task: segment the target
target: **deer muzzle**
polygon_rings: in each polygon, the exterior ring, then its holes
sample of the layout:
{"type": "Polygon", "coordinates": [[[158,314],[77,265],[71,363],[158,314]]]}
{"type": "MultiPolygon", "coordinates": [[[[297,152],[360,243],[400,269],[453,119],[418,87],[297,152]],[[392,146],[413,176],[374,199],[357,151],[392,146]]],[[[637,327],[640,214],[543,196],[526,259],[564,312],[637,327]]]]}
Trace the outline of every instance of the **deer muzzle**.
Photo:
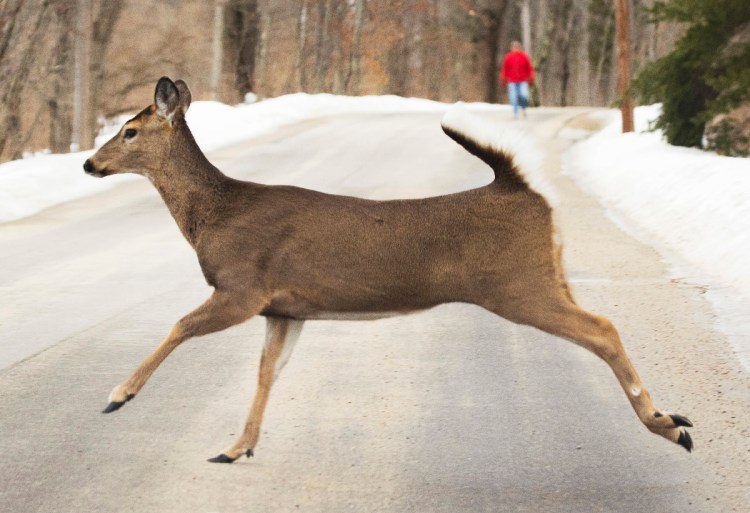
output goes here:
{"type": "Polygon", "coordinates": [[[106,170],[102,169],[97,169],[96,165],[90,160],[92,159],[88,159],[83,163],[83,168],[86,174],[97,177],[103,177],[107,175],[106,170]]]}

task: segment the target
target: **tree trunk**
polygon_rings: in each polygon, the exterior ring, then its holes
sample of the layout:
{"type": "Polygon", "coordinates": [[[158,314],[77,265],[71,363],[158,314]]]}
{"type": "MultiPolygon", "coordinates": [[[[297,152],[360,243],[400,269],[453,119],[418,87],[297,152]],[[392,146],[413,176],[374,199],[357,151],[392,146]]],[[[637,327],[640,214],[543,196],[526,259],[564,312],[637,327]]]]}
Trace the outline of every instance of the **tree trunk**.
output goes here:
{"type": "Polygon", "coordinates": [[[413,35],[413,25],[411,17],[411,1],[407,0],[401,3],[401,12],[398,14],[399,18],[399,22],[398,26],[399,32],[397,39],[392,43],[388,51],[388,65],[389,93],[401,96],[409,96],[410,84],[409,76],[410,72],[409,66],[412,59],[411,55],[414,50],[411,43],[413,35]]]}
{"type": "Polygon", "coordinates": [[[298,44],[295,71],[298,78],[297,82],[300,91],[305,91],[307,88],[307,78],[305,58],[306,54],[306,45],[308,26],[308,0],[302,0],[302,3],[298,20],[298,44]]]}
{"type": "Polygon", "coordinates": [[[330,0],[319,0],[318,7],[318,21],[316,29],[315,68],[315,84],[314,89],[317,93],[325,91],[327,74],[330,66],[330,15],[331,11],[330,0]]]}
{"type": "Polygon", "coordinates": [[[60,2],[56,7],[58,35],[54,52],[54,61],[50,80],[52,88],[48,103],[49,119],[49,148],[54,153],[66,153],[70,151],[71,145],[71,122],[72,112],[73,78],[71,73],[72,51],[73,46],[70,27],[72,27],[75,9],[73,5],[60,2]]]}
{"type": "Polygon", "coordinates": [[[522,0],[521,5],[521,22],[522,44],[525,52],[530,55],[532,54],[531,20],[530,4],[530,0],[522,0]]]}
{"type": "Polygon", "coordinates": [[[446,53],[445,45],[439,43],[445,35],[442,30],[442,24],[440,4],[439,0],[432,0],[429,6],[429,18],[427,24],[428,43],[423,46],[425,66],[426,92],[428,98],[439,101],[443,100],[443,91],[447,83],[451,82],[453,78],[450,67],[444,65],[451,60],[446,53]]]}
{"type": "Polygon", "coordinates": [[[114,27],[122,11],[124,3],[105,0],[97,0],[98,8],[92,27],[89,64],[90,68],[89,77],[89,88],[88,97],[89,107],[86,111],[88,116],[85,125],[88,131],[83,139],[93,148],[95,137],[98,132],[98,117],[102,110],[100,103],[101,93],[105,79],[106,51],[111,41],[114,27]]]}
{"type": "Polygon", "coordinates": [[[609,16],[606,19],[602,39],[599,43],[600,48],[596,66],[594,70],[594,76],[593,83],[595,87],[596,97],[596,104],[603,104],[607,102],[605,100],[608,96],[604,81],[605,80],[604,73],[605,61],[608,53],[605,48],[605,42],[611,40],[612,34],[613,17],[609,16]]]}
{"type": "Polygon", "coordinates": [[[234,92],[231,101],[243,101],[247,93],[255,90],[255,73],[256,59],[259,41],[259,17],[257,0],[232,0],[225,11],[225,27],[223,44],[225,48],[224,53],[228,68],[232,70],[234,77],[233,84],[234,92]]]}
{"type": "Polygon", "coordinates": [[[507,7],[507,1],[499,1],[494,2],[494,6],[485,10],[486,20],[486,31],[485,48],[486,54],[485,85],[485,101],[489,103],[495,103],[498,101],[499,87],[499,68],[501,51],[499,47],[500,35],[504,13],[507,7]]]}
{"type": "Polygon", "coordinates": [[[578,0],[578,7],[580,15],[579,20],[579,29],[576,31],[580,34],[577,53],[578,57],[576,69],[576,86],[575,103],[579,105],[592,105],[591,65],[590,52],[590,14],[591,4],[590,0],[578,0]]]}
{"type": "Polygon", "coordinates": [[[5,62],[6,56],[11,46],[11,42],[16,32],[15,28],[17,23],[21,22],[19,14],[23,5],[23,0],[15,0],[15,2],[4,2],[0,3],[0,20],[2,20],[0,35],[0,63],[5,62]]]}
{"type": "Polygon", "coordinates": [[[571,2],[566,8],[567,17],[565,25],[562,30],[561,37],[559,42],[561,67],[560,80],[560,93],[559,106],[567,106],[569,101],[569,94],[568,87],[570,82],[571,70],[571,44],[574,38],[572,33],[575,26],[576,17],[577,13],[575,4],[571,2]]]}
{"type": "Polygon", "coordinates": [[[546,80],[549,57],[550,44],[551,26],[548,22],[550,8],[548,4],[547,0],[541,0],[536,3],[537,9],[533,25],[534,29],[535,53],[532,57],[535,67],[535,88],[537,105],[541,105],[549,103],[549,85],[546,80]]]}
{"type": "Polygon", "coordinates": [[[630,132],[634,131],[634,123],[633,114],[634,104],[629,92],[630,87],[632,67],[631,60],[630,21],[630,0],[616,0],[616,31],[618,71],[617,92],[621,102],[622,122],[622,132],[630,132]]]}
{"type": "Polygon", "coordinates": [[[366,6],[366,0],[356,0],[354,5],[355,11],[352,44],[350,56],[349,75],[347,79],[347,88],[352,95],[359,95],[361,76],[361,39],[362,29],[364,22],[366,6]]]}
{"type": "Polygon", "coordinates": [[[269,8],[266,2],[261,2],[259,6],[260,24],[260,28],[259,45],[257,50],[256,71],[256,80],[259,85],[259,90],[262,89],[266,93],[269,87],[267,80],[267,60],[269,43],[268,38],[271,22],[271,17],[268,11],[269,8]]]}
{"type": "Polygon", "coordinates": [[[76,21],[74,71],[74,90],[72,150],[79,151],[93,148],[94,141],[93,130],[89,125],[90,119],[89,111],[93,108],[89,99],[91,45],[92,27],[91,18],[92,0],[78,0],[77,4],[76,21]]]}
{"type": "MultiPolygon", "coordinates": [[[[39,5],[24,10],[22,2],[10,7],[14,15],[23,17],[17,21],[9,20],[7,25],[3,27],[2,41],[0,41],[0,54],[9,57],[6,61],[0,59],[0,87],[0,155],[4,159],[16,159],[22,156],[24,142],[26,139],[21,122],[21,97],[37,57],[35,52],[36,46],[44,33],[49,4],[46,0],[39,5]],[[17,60],[10,59],[11,52],[18,52],[17,60]],[[14,67],[7,68],[7,60],[14,67]]],[[[0,13],[6,14],[7,5],[0,4],[0,13]]]]}
{"type": "Polygon", "coordinates": [[[223,64],[223,45],[224,23],[224,11],[227,0],[214,0],[214,11],[212,43],[212,62],[210,82],[210,92],[212,100],[217,101],[220,99],[220,88],[223,64]]]}

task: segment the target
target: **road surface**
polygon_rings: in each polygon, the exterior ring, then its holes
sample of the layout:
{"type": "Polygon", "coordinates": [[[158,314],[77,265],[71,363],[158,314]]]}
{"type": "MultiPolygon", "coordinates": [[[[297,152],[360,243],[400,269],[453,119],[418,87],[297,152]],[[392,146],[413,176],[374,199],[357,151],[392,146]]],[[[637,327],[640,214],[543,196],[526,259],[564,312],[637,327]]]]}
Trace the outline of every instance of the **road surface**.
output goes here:
{"type": "MultiPolygon", "coordinates": [[[[232,442],[242,425],[253,394],[264,329],[262,318],[185,344],[164,363],[136,399],[112,415],[101,415],[107,396],[163,338],[174,322],[210,295],[194,255],[146,179],[44,211],[34,217],[0,226],[0,455],[0,510],[11,512],[563,512],[708,512],[749,510],[749,379],[712,323],[712,313],[700,290],[672,281],[655,251],[624,234],[597,203],[560,174],[561,154],[569,143],[555,134],[582,111],[537,110],[519,124],[534,132],[544,154],[544,170],[561,196],[557,215],[565,245],[565,260],[574,293],[583,306],[612,318],[658,407],[690,416],[697,450],[691,455],[642,428],[606,365],[578,347],[527,327],[516,326],[471,305],[451,304],[412,316],[369,322],[307,322],[291,360],[273,390],[255,458],[224,466],[205,462],[232,442]]],[[[230,176],[267,183],[285,183],[378,199],[435,195],[479,186],[490,181],[492,172],[441,133],[438,114],[344,116],[304,123],[210,156],[230,176]]]]}

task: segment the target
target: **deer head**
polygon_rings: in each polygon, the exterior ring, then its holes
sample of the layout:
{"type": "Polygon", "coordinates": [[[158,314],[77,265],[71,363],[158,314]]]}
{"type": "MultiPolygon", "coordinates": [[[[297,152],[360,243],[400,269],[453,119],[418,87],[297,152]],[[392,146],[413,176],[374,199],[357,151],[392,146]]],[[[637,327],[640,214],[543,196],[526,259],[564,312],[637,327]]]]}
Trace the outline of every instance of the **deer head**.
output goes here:
{"type": "Polygon", "coordinates": [[[191,93],[186,83],[180,79],[175,82],[163,76],[156,85],[153,104],[125,123],[116,135],[100,148],[91,158],[87,159],[83,166],[85,172],[90,175],[100,177],[121,173],[135,173],[148,176],[162,167],[163,163],[170,153],[175,135],[185,126],[184,117],[191,102],[191,93]]]}

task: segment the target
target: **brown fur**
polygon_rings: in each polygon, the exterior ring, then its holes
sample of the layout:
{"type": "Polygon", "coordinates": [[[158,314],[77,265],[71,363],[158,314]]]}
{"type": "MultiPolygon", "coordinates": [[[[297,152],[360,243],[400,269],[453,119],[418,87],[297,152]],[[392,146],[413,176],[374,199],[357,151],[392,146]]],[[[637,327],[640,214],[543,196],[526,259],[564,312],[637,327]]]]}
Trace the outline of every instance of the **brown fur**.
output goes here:
{"type": "Polygon", "coordinates": [[[130,171],[146,175],[160,193],[183,234],[195,250],[207,282],[216,290],[208,301],[178,322],[160,347],[129,378],[111,393],[109,412],[134,396],[167,355],[185,339],[221,330],[259,314],[269,317],[269,335],[261,365],[258,393],[243,433],[234,445],[212,461],[231,461],[254,448],[271,384],[286,359],[281,359],[290,320],[386,315],[425,309],[446,302],[475,303],[513,322],[528,324],[571,340],[591,350],[611,366],[640,419],[651,430],[690,449],[693,445],[683,426],[690,424],[682,416],[663,414],[653,406],[610,321],[581,310],[572,299],[562,269],[559,247],[555,244],[552,211],[545,199],[527,186],[507,153],[478,144],[469,135],[445,126],[445,132],[492,167],[497,178],[488,186],[456,194],[416,200],[376,201],[327,194],[291,186],[269,186],[230,179],[209,163],[195,142],[183,118],[191,99],[186,84],[162,78],[157,85],[154,104],[126,123],[120,133],[100,149],[83,167],[95,177],[130,171]],[[124,138],[127,129],[138,131],[136,137],[124,138]]]}

